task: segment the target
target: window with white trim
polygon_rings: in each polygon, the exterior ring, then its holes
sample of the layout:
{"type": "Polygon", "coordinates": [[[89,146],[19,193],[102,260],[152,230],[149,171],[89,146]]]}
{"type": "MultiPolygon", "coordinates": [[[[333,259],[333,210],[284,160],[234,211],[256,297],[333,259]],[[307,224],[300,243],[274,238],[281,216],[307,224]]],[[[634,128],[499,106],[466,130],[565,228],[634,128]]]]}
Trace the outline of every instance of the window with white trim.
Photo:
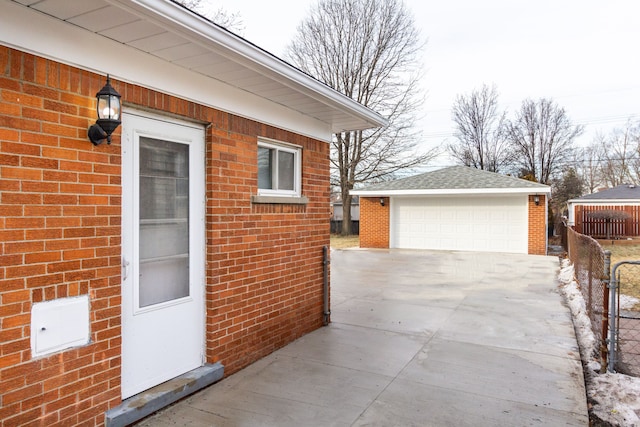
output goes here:
{"type": "Polygon", "coordinates": [[[269,196],[283,196],[300,197],[301,193],[301,148],[293,146],[263,141],[258,141],[258,195],[269,196]]]}

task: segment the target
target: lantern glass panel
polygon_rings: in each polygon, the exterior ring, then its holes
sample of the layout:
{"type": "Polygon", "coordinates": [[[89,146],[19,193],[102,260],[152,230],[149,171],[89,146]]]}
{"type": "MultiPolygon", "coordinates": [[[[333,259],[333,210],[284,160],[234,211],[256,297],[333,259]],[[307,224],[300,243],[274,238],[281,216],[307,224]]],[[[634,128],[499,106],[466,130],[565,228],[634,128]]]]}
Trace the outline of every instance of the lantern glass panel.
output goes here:
{"type": "Polygon", "coordinates": [[[99,95],[98,98],[97,111],[99,119],[108,119],[119,120],[120,114],[120,101],[118,97],[114,95],[99,95]]]}

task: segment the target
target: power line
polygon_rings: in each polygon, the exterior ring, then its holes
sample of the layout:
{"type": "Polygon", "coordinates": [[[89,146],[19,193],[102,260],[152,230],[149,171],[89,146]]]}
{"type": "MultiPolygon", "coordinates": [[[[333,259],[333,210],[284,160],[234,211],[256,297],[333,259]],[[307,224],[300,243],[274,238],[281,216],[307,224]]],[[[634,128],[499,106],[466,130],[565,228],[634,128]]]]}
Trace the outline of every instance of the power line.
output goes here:
{"type": "MultiPolygon", "coordinates": [[[[621,123],[625,123],[630,120],[633,120],[640,117],[640,113],[634,113],[632,114],[606,116],[584,119],[576,121],[576,125],[588,126],[602,124],[621,123]]],[[[438,132],[429,132],[423,133],[423,139],[443,139],[456,137],[452,131],[440,131],[438,132]]]]}
{"type": "Polygon", "coordinates": [[[626,122],[640,116],[638,113],[632,113],[634,114],[625,115],[605,116],[579,120],[577,120],[577,124],[584,125],[599,124],[621,122],[626,122]]]}

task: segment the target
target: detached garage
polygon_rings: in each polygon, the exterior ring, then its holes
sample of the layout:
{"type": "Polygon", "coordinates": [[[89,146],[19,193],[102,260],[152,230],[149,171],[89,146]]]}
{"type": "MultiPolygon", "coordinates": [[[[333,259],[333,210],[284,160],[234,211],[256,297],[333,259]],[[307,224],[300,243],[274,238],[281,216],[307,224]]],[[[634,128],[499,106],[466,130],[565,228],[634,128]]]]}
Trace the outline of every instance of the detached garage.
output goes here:
{"type": "Polygon", "coordinates": [[[462,166],[455,166],[415,176],[379,184],[350,192],[360,197],[361,216],[360,221],[360,247],[448,250],[541,254],[546,254],[547,240],[547,202],[551,187],[525,180],[462,166]]]}

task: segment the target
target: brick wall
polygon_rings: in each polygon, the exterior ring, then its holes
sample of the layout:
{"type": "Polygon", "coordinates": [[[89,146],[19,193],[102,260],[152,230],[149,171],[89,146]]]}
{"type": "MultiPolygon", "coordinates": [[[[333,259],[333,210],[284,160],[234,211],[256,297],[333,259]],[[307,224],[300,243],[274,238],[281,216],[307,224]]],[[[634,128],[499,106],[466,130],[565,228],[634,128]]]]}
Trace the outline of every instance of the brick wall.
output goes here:
{"type": "Polygon", "coordinates": [[[535,205],[534,196],[530,195],[528,198],[528,213],[529,217],[528,244],[528,253],[534,255],[547,255],[547,235],[546,212],[546,204],[544,195],[539,195],[539,204],[535,205]]]}
{"type": "MultiPolygon", "coordinates": [[[[120,404],[121,337],[120,296],[121,169],[120,128],[115,132],[112,145],[93,146],[86,137],[87,127],[95,121],[95,93],[104,85],[104,77],[0,46],[0,392],[0,425],[103,425],[105,410],[120,404]],[[91,344],[37,359],[32,359],[30,349],[30,315],[32,303],[76,295],[90,295],[91,344]]],[[[111,80],[126,105],[139,106],[209,123],[207,130],[206,233],[207,243],[206,334],[208,362],[221,361],[230,374],[322,324],[322,245],[329,245],[329,148],[327,144],[137,86],[111,80]],[[252,205],[249,196],[257,194],[257,140],[258,135],[303,146],[303,192],[310,200],[307,205],[252,205]]]]}
{"type": "Polygon", "coordinates": [[[384,207],[380,202],[381,198],[377,197],[368,198],[360,197],[360,246],[363,248],[389,248],[390,218],[389,210],[390,208],[389,198],[382,198],[384,202],[384,207]]]}
{"type": "Polygon", "coordinates": [[[0,419],[3,425],[70,425],[93,419],[97,421],[105,410],[119,402],[120,348],[120,150],[117,144],[96,149],[85,137],[91,116],[95,122],[95,94],[104,83],[104,78],[0,46],[0,391],[0,419]],[[30,311],[33,303],[66,297],[89,294],[91,301],[91,345],[34,360],[30,352],[30,311]]]}
{"type": "Polygon", "coordinates": [[[322,325],[322,247],[329,244],[329,148],[328,144],[231,116],[209,133],[210,142],[207,157],[207,274],[208,280],[207,309],[207,358],[211,361],[221,361],[225,366],[225,373],[232,373],[289,342],[322,325]],[[249,195],[257,193],[257,166],[256,134],[273,139],[297,144],[303,147],[303,194],[310,199],[308,205],[251,204],[249,195]]]}

